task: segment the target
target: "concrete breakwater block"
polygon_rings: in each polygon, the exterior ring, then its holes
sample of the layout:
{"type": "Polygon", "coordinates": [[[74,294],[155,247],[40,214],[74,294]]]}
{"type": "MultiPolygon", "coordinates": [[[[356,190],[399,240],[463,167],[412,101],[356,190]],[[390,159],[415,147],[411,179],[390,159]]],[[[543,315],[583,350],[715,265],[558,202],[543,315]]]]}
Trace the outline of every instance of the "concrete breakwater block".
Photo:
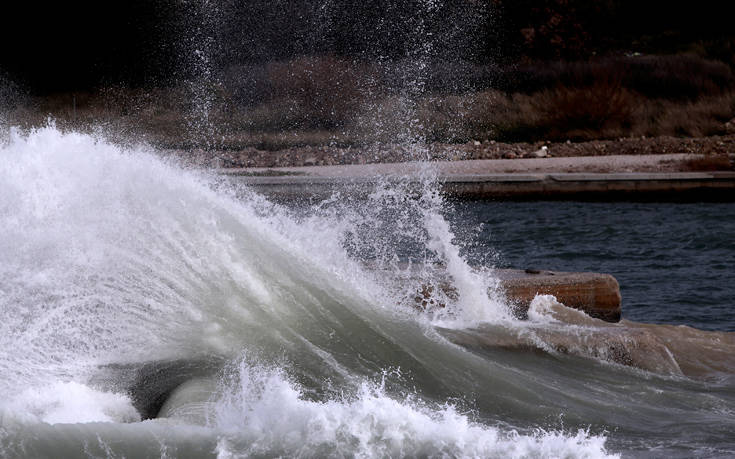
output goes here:
{"type": "MultiPolygon", "coordinates": [[[[500,269],[491,271],[490,275],[499,279],[498,286],[512,308],[515,316],[523,320],[527,319],[529,306],[536,295],[552,295],[561,303],[568,307],[583,311],[589,316],[609,322],[619,322],[621,318],[621,296],[618,282],[612,275],[588,272],[564,272],[528,269],[526,270],[500,269]]],[[[450,275],[440,266],[436,266],[431,273],[432,282],[422,283],[413,300],[420,309],[446,306],[441,296],[454,300],[458,298],[459,294],[450,275]]],[[[421,278],[421,273],[415,272],[416,278],[421,278]]]]}
{"type": "Polygon", "coordinates": [[[618,282],[614,277],[608,274],[585,272],[564,272],[533,270],[506,270],[495,270],[495,274],[500,280],[500,285],[510,303],[516,308],[515,313],[522,318],[527,317],[528,308],[535,295],[545,294],[555,296],[558,301],[569,307],[583,311],[590,316],[610,322],[618,322],[621,317],[621,296],[618,282]]]}

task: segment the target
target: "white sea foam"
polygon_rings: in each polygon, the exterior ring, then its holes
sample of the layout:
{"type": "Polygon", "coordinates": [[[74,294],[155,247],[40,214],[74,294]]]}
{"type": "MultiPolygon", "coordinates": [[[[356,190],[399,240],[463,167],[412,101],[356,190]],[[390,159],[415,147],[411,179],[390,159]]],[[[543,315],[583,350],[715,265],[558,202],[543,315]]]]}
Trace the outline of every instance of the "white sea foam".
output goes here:
{"type": "Polygon", "coordinates": [[[50,424],[104,422],[119,422],[124,423],[140,421],[140,416],[131,403],[130,399],[127,395],[96,390],[85,385],[73,382],[58,382],[40,387],[28,388],[12,399],[3,401],[0,407],[4,419],[25,422],[41,422],[50,424]]]}
{"type": "Polygon", "coordinates": [[[537,323],[553,323],[558,321],[553,316],[553,307],[563,307],[563,304],[559,303],[555,296],[551,295],[536,295],[532,300],[529,306],[528,313],[528,317],[529,321],[537,323]]]}
{"type": "Polygon", "coordinates": [[[552,457],[576,458],[617,457],[606,452],[604,437],[592,435],[582,430],[571,433],[538,430],[524,434],[513,430],[479,424],[453,406],[431,407],[412,396],[396,399],[388,395],[380,384],[363,383],[355,395],[322,402],[305,400],[297,385],[290,382],[281,369],[253,366],[243,362],[216,405],[210,424],[223,433],[217,445],[218,456],[224,458],[268,455],[305,456],[410,457],[552,457]]]}
{"type": "Polygon", "coordinates": [[[456,310],[450,311],[448,322],[446,314],[438,315],[445,327],[450,324],[456,327],[470,326],[483,322],[504,322],[510,320],[510,316],[507,305],[503,303],[500,295],[488,296],[498,291],[498,280],[489,272],[478,272],[471,268],[466,261],[460,254],[460,249],[455,242],[455,237],[448,223],[439,211],[443,204],[437,194],[429,194],[427,198],[433,200],[432,205],[424,209],[424,224],[430,237],[427,243],[428,248],[439,254],[441,259],[446,263],[447,272],[457,290],[460,301],[456,306],[456,310]]]}
{"type": "Polygon", "coordinates": [[[395,290],[392,282],[403,274],[391,264],[406,243],[428,249],[430,260],[444,263],[459,286],[460,298],[445,309],[449,316],[471,320],[491,319],[498,306],[486,297],[487,283],[468,269],[453,242],[453,235],[441,214],[441,200],[433,193],[419,201],[408,198],[408,190],[378,187],[365,205],[339,199],[306,217],[298,217],[252,193],[240,201],[209,179],[166,163],[144,148],[124,149],[87,134],[63,133],[51,126],[24,135],[14,130],[0,149],[0,323],[0,370],[8,376],[0,385],[8,393],[53,377],[77,378],[99,363],[161,358],[197,351],[223,353],[239,350],[246,340],[276,328],[267,339],[278,341],[289,328],[306,326],[303,320],[329,301],[358,314],[402,314],[413,311],[413,296],[422,279],[395,290]],[[377,253],[383,269],[370,274],[355,259],[366,252],[377,253]]]}

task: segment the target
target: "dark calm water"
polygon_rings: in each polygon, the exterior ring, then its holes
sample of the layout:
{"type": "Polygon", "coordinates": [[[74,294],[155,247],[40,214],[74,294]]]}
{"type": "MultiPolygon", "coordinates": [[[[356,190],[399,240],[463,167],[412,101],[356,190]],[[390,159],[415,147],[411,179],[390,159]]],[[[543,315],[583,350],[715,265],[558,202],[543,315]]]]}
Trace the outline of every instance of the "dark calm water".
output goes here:
{"type": "Polygon", "coordinates": [[[610,273],[619,280],[623,301],[623,317],[634,321],[687,325],[710,330],[735,331],[735,203],[596,203],[566,202],[470,202],[455,205],[456,212],[450,217],[460,239],[475,241],[465,248],[472,261],[494,264],[499,267],[534,268],[564,271],[589,271],[610,273]]]}

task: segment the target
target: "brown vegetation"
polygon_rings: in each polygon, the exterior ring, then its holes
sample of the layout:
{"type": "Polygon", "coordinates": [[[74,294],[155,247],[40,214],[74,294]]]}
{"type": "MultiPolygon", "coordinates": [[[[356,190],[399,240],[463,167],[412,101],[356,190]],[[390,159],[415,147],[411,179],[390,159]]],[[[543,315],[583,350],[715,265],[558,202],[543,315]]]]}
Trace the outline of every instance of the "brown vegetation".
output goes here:
{"type": "Polygon", "coordinates": [[[231,70],[216,80],[150,89],[105,88],[92,93],[61,94],[7,106],[6,121],[25,128],[43,124],[51,116],[61,129],[103,130],[119,141],[135,138],[165,149],[238,151],[250,148],[270,151],[310,145],[340,147],[382,144],[441,143],[461,144],[472,141],[556,142],[664,136],[693,137],[727,135],[735,118],[735,77],[730,67],[720,62],[687,55],[620,57],[573,63],[538,63],[502,68],[465,65],[466,79],[450,78],[452,63],[431,63],[425,75],[418,79],[397,74],[396,65],[384,66],[332,57],[307,57],[231,70]]]}

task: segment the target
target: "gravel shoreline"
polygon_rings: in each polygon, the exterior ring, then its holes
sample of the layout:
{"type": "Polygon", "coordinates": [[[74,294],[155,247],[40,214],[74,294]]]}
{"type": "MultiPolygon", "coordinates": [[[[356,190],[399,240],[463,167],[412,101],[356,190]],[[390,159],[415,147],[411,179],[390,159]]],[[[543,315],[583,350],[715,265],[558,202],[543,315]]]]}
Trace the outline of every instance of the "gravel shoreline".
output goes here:
{"type": "Polygon", "coordinates": [[[195,150],[189,151],[171,151],[173,155],[185,157],[191,161],[202,166],[227,168],[264,168],[393,163],[415,160],[445,161],[491,159],[522,159],[552,157],[610,156],[625,155],[654,155],[684,153],[705,155],[684,170],[735,170],[735,134],[730,135],[694,138],[661,137],[651,138],[626,138],[615,140],[601,140],[575,143],[565,142],[508,143],[475,140],[462,144],[442,144],[438,143],[401,145],[382,144],[362,147],[312,146],[295,147],[272,151],[249,147],[238,150],[216,151],[195,150]]]}

